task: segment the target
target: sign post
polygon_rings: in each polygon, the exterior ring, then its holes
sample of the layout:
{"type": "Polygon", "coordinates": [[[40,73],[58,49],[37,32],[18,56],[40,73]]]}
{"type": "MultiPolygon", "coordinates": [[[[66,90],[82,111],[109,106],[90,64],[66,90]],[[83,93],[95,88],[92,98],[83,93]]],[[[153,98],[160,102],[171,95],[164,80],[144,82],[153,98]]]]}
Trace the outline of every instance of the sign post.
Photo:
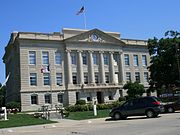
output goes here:
{"type": "Polygon", "coordinates": [[[94,116],[97,116],[97,106],[96,108],[97,101],[95,97],[93,101],[93,106],[94,116]]]}
{"type": "Polygon", "coordinates": [[[7,112],[6,107],[2,107],[2,109],[4,112],[4,120],[8,120],[7,117],[7,112]]]}

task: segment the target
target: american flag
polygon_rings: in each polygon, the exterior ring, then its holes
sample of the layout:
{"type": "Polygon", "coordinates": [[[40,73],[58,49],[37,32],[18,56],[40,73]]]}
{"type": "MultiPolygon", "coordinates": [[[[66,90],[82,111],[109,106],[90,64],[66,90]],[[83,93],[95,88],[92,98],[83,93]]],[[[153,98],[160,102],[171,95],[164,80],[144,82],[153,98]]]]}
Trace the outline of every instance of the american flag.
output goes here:
{"type": "Polygon", "coordinates": [[[85,9],[83,5],[80,10],[75,14],[78,15],[84,12],[85,9]]]}
{"type": "Polygon", "coordinates": [[[50,68],[49,65],[45,67],[42,67],[41,69],[41,73],[49,73],[50,72],[50,68]]]}

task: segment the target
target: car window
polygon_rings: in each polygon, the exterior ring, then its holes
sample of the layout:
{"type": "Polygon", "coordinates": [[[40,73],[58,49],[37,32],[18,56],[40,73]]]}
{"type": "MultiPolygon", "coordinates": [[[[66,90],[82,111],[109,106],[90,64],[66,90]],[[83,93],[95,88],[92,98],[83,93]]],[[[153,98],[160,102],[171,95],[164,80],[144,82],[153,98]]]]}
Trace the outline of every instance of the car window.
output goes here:
{"type": "Polygon", "coordinates": [[[160,102],[162,101],[158,98],[156,97],[153,97],[155,100],[160,102]]]}
{"type": "Polygon", "coordinates": [[[129,100],[131,101],[127,101],[124,105],[124,107],[129,107],[134,105],[133,102],[133,100],[129,100]]]}
{"type": "Polygon", "coordinates": [[[179,104],[180,104],[180,100],[177,100],[176,103],[179,104]]]}

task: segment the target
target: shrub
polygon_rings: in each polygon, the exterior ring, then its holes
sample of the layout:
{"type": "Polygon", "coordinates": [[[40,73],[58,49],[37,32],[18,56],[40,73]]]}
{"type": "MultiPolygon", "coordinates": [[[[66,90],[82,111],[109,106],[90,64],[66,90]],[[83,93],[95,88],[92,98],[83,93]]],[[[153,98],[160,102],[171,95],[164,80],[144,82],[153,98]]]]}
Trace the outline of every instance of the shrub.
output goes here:
{"type": "Polygon", "coordinates": [[[78,100],[76,103],[76,105],[85,105],[86,103],[86,101],[84,100],[78,100]]]}
{"type": "Polygon", "coordinates": [[[124,101],[126,101],[126,97],[119,97],[118,101],[119,99],[119,102],[124,101]]]}
{"type": "Polygon", "coordinates": [[[6,104],[7,109],[16,109],[14,108],[20,109],[20,103],[19,102],[15,102],[13,101],[6,104]]]}
{"type": "Polygon", "coordinates": [[[93,109],[92,105],[74,105],[67,107],[64,109],[70,112],[82,111],[86,111],[93,110],[93,109]]]}
{"type": "MultiPolygon", "coordinates": [[[[87,104],[85,105],[72,105],[65,108],[65,110],[69,111],[69,112],[84,111],[89,111],[93,110],[93,105],[91,104],[87,104]]],[[[120,101],[115,101],[110,104],[104,104],[106,103],[102,104],[97,104],[97,110],[112,109],[112,108],[120,105],[126,101],[118,102],[120,101]]]]}

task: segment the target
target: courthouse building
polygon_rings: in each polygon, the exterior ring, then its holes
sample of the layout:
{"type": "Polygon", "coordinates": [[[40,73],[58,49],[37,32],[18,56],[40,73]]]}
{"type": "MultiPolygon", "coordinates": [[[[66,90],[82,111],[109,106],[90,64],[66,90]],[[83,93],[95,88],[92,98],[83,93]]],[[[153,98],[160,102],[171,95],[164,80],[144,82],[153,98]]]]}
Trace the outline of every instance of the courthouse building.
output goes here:
{"type": "Polygon", "coordinates": [[[20,101],[22,111],[36,110],[44,105],[51,105],[54,109],[55,105],[61,104],[64,106],[75,104],[77,100],[84,100],[89,103],[96,99],[98,103],[106,103],[115,101],[120,97],[126,95],[126,91],[122,89],[124,84],[129,81],[137,81],[144,85],[147,89],[148,85],[148,78],[149,74],[147,67],[149,64],[150,58],[147,47],[147,41],[142,40],[122,39],[119,32],[107,32],[96,29],[89,30],[71,29],[65,28],[60,32],[48,33],[26,32],[13,32],[5,49],[5,53],[3,59],[6,69],[6,76],[10,75],[7,84],[6,82],[7,89],[6,102],[15,101],[20,101]]]}

